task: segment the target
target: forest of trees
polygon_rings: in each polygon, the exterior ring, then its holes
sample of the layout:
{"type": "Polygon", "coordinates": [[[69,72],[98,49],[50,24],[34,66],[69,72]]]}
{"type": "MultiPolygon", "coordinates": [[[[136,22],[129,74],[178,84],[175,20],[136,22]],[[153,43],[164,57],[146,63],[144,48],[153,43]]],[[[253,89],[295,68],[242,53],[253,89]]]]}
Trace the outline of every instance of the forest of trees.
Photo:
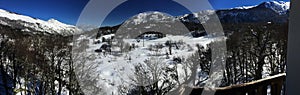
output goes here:
{"type": "Polygon", "coordinates": [[[69,37],[65,37],[60,35],[50,34],[39,34],[39,32],[35,32],[29,33],[23,32],[19,29],[12,29],[6,26],[1,26],[0,29],[0,67],[1,73],[3,84],[0,84],[4,89],[2,94],[22,93],[25,95],[31,95],[29,94],[38,95],[61,95],[62,92],[67,92],[63,90],[69,90],[68,95],[78,95],[83,94],[81,91],[75,75],[74,70],[71,53],[72,48],[69,43],[72,39],[69,37]]]}
{"type": "Polygon", "coordinates": [[[280,25],[272,24],[263,24],[259,25],[255,24],[246,24],[241,26],[241,31],[235,32],[231,35],[227,41],[227,48],[228,46],[227,55],[226,70],[225,77],[226,85],[249,82],[249,81],[256,80],[263,78],[263,74],[274,75],[286,72],[287,43],[287,39],[288,29],[287,24],[280,25]],[[264,66],[266,67],[266,71],[270,72],[263,72],[264,66]]]}

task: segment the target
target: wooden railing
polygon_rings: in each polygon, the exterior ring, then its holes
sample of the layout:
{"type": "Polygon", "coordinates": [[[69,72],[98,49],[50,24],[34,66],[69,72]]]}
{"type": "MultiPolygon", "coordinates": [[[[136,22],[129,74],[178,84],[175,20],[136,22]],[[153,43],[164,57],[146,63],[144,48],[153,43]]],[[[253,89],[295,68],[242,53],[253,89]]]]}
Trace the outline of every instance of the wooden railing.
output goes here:
{"type": "Polygon", "coordinates": [[[272,76],[262,79],[247,83],[235,85],[224,87],[220,87],[212,90],[208,90],[201,88],[193,88],[191,95],[202,95],[200,94],[204,91],[202,90],[209,92],[214,92],[215,90],[215,95],[267,95],[268,91],[268,87],[271,95],[285,95],[283,89],[283,85],[285,80],[286,74],[284,73],[285,74],[280,74],[272,76]]]}

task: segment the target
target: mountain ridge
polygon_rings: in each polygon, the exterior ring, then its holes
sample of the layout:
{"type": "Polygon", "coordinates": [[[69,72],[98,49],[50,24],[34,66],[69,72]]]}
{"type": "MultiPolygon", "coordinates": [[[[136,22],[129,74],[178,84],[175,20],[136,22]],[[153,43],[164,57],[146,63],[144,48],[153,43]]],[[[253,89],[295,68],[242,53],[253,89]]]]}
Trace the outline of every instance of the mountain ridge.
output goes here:
{"type": "Polygon", "coordinates": [[[10,12],[6,10],[0,9],[0,24],[16,28],[22,29],[22,31],[34,30],[43,32],[53,34],[70,35],[74,33],[80,32],[82,30],[75,26],[66,24],[52,18],[47,21],[46,21],[28,16],[22,15],[16,13],[10,12]]]}

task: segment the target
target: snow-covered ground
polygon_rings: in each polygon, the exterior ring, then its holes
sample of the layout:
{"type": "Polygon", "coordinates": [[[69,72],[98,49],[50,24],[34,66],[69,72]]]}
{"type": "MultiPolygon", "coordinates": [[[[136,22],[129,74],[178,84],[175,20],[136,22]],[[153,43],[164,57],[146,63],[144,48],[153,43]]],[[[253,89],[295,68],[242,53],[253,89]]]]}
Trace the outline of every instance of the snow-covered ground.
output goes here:
{"type": "MultiPolygon", "coordinates": [[[[196,38],[185,36],[177,36],[167,35],[166,37],[158,39],[152,40],[140,40],[138,43],[137,39],[124,39],[124,42],[130,44],[135,44],[135,48],[131,49],[130,51],[119,54],[112,54],[100,52],[98,53],[94,50],[99,49],[102,43],[98,44],[93,44],[94,40],[90,38],[85,36],[81,36],[80,40],[88,40],[88,47],[85,52],[81,52],[80,54],[87,54],[82,56],[88,57],[92,56],[94,57],[87,60],[86,65],[94,64],[98,64],[98,65],[93,75],[98,76],[99,78],[99,82],[107,93],[118,93],[118,86],[122,85],[129,86],[129,84],[133,84],[131,78],[133,78],[134,70],[135,65],[140,64],[145,64],[144,60],[155,58],[160,61],[162,67],[174,67],[174,65],[177,65],[177,70],[179,74],[179,77],[184,77],[183,74],[184,73],[183,68],[183,64],[172,64],[173,60],[172,59],[173,57],[188,58],[191,54],[195,53],[197,49],[196,44],[200,45],[205,46],[213,41],[216,41],[222,39],[219,37],[211,37],[207,36],[196,38]],[[166,41],[177,42],[181,42],[181,44],[178,44],[178,48],[172,46],[172,55],[168,55],[168,59],[166,53],[170,52],[169,51],[169,47],[165,46],[166,41]],[[157,50],[152,46],[157,45],[163,45],[163,47],[157,50]]],[[[119,52],[120,49],[117,47],[112,47],[112,52],[119,52]]],[[[113,35],[105,35],[102,37],[108,38],[113,35]]]]}

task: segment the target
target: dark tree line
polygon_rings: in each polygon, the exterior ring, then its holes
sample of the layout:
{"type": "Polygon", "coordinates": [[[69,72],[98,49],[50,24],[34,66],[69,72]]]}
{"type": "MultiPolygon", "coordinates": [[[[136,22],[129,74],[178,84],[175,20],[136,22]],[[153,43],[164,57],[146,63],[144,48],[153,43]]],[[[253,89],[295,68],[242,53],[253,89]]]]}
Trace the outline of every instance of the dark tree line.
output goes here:
{"type": "Polygon", "coordinates": [[[78,83],[75,76],[71,53],[72,48],[69,44],[73,38],[54,34],[42,34],[41,32],[37,32],[33,31],[33,33],[23,32],[19,29],[12,29],[9,27],[1,26],[0,33],[0,63],[1,75],[7,75],[6,77],[2,77],[0,80],[7,84],[0,85],[6,89],[6,93],[21,93],[24,95],[30,94],[41,95],[61,95],[64,90],[69,90],[68,94],[73,95],[83,94],[81,91],[78,83]],[[9,84],[8,80],[12,80],[12,84],[9,84]]]}
{"type": "Polygon", "coordinates": [[[227,51],[226,70],[224,74],[225,78],[224,79],[225,83],[224,86],[233,84],[237,84],[249,82],[255,80],[261,79],[267,75],[275,75],[280,73],[284,73],[286,70],[286,64],[287,42],[287,37],[288,29],[287,24],[275,24],[268,23],[264,24],[244,24],[236,26],[235,29],[239,29],[229,36],[227,42],[227,51]]]}

